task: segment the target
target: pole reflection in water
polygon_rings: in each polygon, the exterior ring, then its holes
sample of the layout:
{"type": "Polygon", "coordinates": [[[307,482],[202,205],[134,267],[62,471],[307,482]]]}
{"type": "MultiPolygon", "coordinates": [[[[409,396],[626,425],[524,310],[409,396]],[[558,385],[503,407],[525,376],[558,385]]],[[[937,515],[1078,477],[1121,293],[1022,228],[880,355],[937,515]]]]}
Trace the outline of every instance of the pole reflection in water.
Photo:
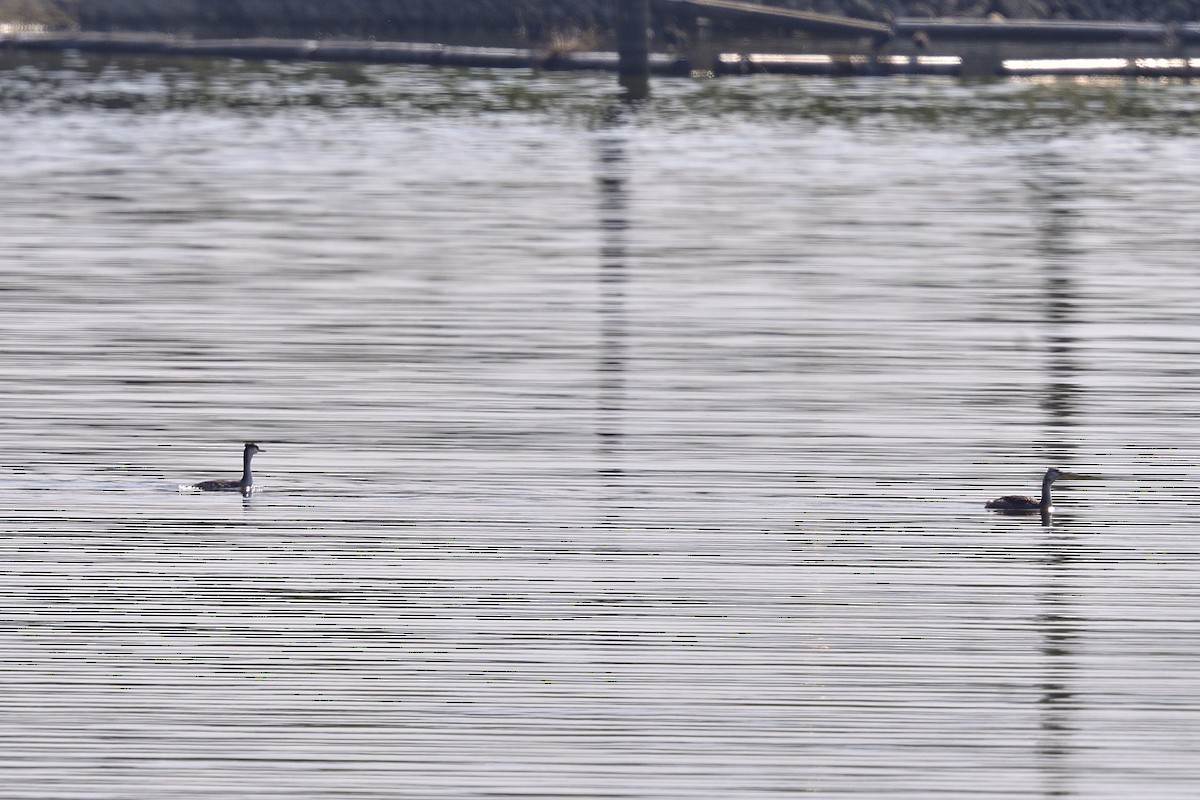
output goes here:
{"type": "MultiPolygon", "coordinates": [[[[1070,470],[1076,454],[1076,443],[1070,434],[1079,400],[1080,388],[1076,355],[1078,343],[1074,333],[1077,299],[1071,271],[1079,251],[1070,244],[1071,220],[1075,213],[1070,203],[1082,187],[1077,180],[1065,175],[1066,166],[1057,154],[1047,154],[1032,161],[1034,177],[1025,182],[1030,194],[1030,206],[1037,228],[1035,246],[1044,274],[1042,306],[1046,347],[1046,386],[1038,393],[1040,407],[1044,414],[1044,431],[1038,444],[1042,452],[1044,462],[1070,470]]],[[[1050,517],[1043,515],[1043,524],[1050,524],[1050,517]]]]}
{"type": "Polygon", "coordinates": [[[1032,195],[1032,209],[1037,217],[1038,229],[1036,247],[1045,272],[1044,293],[1044,313],[1047,347],[1047,385],[1040,404],[1046,415],[1046,433],[1043,445],[1049,458],[1063,462],[1074,453],[1073,442],[1064,436],[1072,424],[1080,390],[1076,359],[1077,339],[1074,334],[1076,298],[1070,271],[1080,252],[1070,244],[1071,223],[1076,213],[1071,207],[1071,201],[1082,188],[1077,180],[1061,175],[1064,166],[1052,155],[1044,163],[1033,165],[1043,173],[1028,184],[1032,195]]]}
{"type": "Polygon", "coordinates": [[[625,395],[626,342],[628,325],[626,299],[628,250],[626,238],[629,228],[628,169],[623,127],[632,108],[614,107],[609,112],[596,138],[598,202],[601,247],[598,277],[599,291],[599,336],[597,420],[597,448],[600,480],[608,500],[619,494],[624,473],[621,460],[625,395]]]}
{"type": "Polygon", "coordinates": [[[1039,698],[1041,734],[1035,748],[1044,780],[1043,793],[1046,798],[1064,797],[1073,794],[1070,785],[1073,725],[1072,712],[1075,702],[1074,679],[1077,670],[1075,652],[1079,643],[1079,631],[1072,605],[1073,590],[1070,584],[1070,575],[1074,560],[1071,534],[1054,532],[1046,543],[1046,583],[1039,597],[1040,611],[1035,622],[1042,633],[1041,651],[1045,659],[1045,672],[1040,684],[1041,694],[1039,698]]]}
{"type": "MultiPolygon", "coordinates": [[[[1076,291],[1071,276],[1079,251],[1071,245],[1072,222],[1077,213],[1071,206],[1085,187],[1066,174],[1068,165],[1053,153],[1033,162],[1034,178],[1027,182],[1038,231],[1035,245],[1045,275],[1042,307],[1046,341],[1046,386],[1039,401],[1044,415],[1044,434],[1040,444],[1048,460],[1070,470],[1078,448],[1071,433],[1079,403],[1080,387],[1076,357],[1077,339],[1072,330],[1076,322],[1076,291]]],[[[1071,796],[1072,714],[1079,634],[1069,577],[1077,556],[1072,531],[1053,530],[1044,542],[1045,584],[1039,596],[1036,624],[1042,635],[1041,651],[1046,661],[1039,702],[1041,735],[1035,747],[1044,778],[1043,796],[1051,798],[1071,796]]],[[[1050,518],[1043,515],[1043,524],[1049,526],[1050,518]]]]}

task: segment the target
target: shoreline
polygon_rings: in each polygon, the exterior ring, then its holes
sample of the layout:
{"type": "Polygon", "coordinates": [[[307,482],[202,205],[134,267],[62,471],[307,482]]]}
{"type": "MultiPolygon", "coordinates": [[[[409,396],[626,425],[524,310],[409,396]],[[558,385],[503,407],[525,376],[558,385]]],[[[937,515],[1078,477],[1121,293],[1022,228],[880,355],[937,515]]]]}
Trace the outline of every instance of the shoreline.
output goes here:
{"type": "MultiPolygon", "coordinates": [[[[409,64],[461,67],[618,71],[610,14],[612,0],[562,0],[558,3],[505,0],[442,0],[430,6],[397,0],[345,0],[339,25],[331,25],[319,5],[297,0],[207,0],[202,8],[167,0],[19,0],[29,24],[5,22],[12,0],[0,0],[0,50],[139,54],[164,56],[409,64]],[[304,30],[305,34],[278,34],[275,29],[304,30]],[[350,32],[370,28],[372,36],[350,32]]],[[[1072,60],[1071,65],[1039,67],[1039,74],[1194,77],[1200,62],[1200,21],[1110,21],[1038,18],[1006,19],[993,9],[1049,11],[1052,0],[955,0],[954,9],[989,13],[989,17],[890,16],[893,8],[924,8],[925,0],[836,0],[790,0],[790,6],[757,4],[741,0],[652,0],[651,75],[722,75],[761,72],[842,75],[932,74],[990,78],[1028,72],[1007,63],[1013,60],[1072,60]],[[824,11],[853,3],[863,16],[831,16],[824,11]],[[863,19],[868,14],[884,17],[881,22],[863,19]]],[[[1121,8],[1123,0],[1108,0],[1107,5],[1121,8]]]]}
{"type": "MultiPolygon", "coordinates": [[[[227,58],[251,61],[296,61],[421,65],[438,67],[618,72],[618,53],[602,51],[560,52],[546,49],[453,46],[434,43],[256,38],[246,39],[198,39],[167,34],[11,32],[0,31],[0,55],[16,52],[77,52],[101,55],[137,55],[167,58],[227,58]]],[[[932,75],[967,78],[992,78],[1049,76],[1095,76],[1193,79],[1200,76],[1200,58],[1151,54],[1048,58],[1033,52],[1019,53],[984,47],[954,55],[888,52],[861,53],[789,53],[713,51],[704,62],[681,54],[653,53],[650,59],[650,74],[674,77],[740,75],[771,73],[801,75],[854,76],[932,75]]]]}
{"type": "MultiPolygon", "coordinates": [[[[197,3],[174,0],[0,0],[0,23],[26,22],[45,25],[47,29],[95,32],[157,32],[201,38],[380,39],[399,41],[444,41],[455,44],[551,47],[565,42],[593,48],[613,37],[612,3],[617,0],[439,0],[430,3],[407,0],[344,0],[335,4],[313,3],[309,0],[206,0],[197,3]]],[[[968,26],[993,21],[1144,24],[1175,27],[1200,22],[1200,2],[1148,4],[1126,0],[889,0],[739,0],[763,10],[807,15],[864,27],[934,20],[968,26]]],[[[689,29],[701,17],[714,36],[772,35],[788,28],[777,21],[721,14],[721,0],[680,0],[650,0],[654,33],[669,40],[678,29],[689,29]]]]}

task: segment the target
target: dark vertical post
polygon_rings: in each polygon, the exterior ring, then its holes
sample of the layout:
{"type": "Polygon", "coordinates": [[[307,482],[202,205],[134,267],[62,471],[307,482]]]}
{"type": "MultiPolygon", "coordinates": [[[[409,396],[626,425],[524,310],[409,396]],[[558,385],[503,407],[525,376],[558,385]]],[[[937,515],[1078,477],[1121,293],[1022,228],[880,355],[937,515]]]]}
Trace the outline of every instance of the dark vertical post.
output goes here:
{"type": "Polygon", "coordinates": [[[612,0],[615,7],[615,24],[618,42],[619,68],[619,80],[629,99],[643,99],[649,95],[649,0],[612,0]]]}

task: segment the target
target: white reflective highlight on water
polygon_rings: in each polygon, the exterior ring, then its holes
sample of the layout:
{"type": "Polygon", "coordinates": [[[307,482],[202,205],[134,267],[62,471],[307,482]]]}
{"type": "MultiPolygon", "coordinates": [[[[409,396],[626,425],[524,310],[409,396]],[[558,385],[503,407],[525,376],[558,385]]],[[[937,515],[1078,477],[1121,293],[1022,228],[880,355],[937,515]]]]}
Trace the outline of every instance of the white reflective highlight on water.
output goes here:
{"type": "Polygon", "coordinates": [[[1190,86],[764,80],[656,84],[657,99],[637,114],[610,114],[607,79],[379,69],[345,74],[276,66],[220,75],[112,67],[89,78],[29,65],[6,77],[6,191],[0,195],[2,471],[0,661],[4,794],[13,797],[779,797],[1191,797],[1200,775],[1196,416],[1200,275],[1195,268],[1200,167],[1193,136],[1175,127],[1197,100],[1190,86]],[[987,515],[982,502],[1006,492],[1033,493],[1052,462],[1089,478],[1056,484],[1054,522],[987,515]],[[247,439],[261,441],[254,496],[178,492],[178,485],[237,473],[247,439]]]}

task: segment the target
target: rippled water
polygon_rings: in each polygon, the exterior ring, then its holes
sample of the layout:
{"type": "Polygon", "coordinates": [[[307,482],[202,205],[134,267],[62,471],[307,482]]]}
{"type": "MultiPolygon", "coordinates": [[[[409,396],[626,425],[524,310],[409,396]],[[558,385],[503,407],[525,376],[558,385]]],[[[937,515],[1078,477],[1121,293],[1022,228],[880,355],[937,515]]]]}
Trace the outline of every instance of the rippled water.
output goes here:
{"type": "Polygon", "coordinates": [[[620,110],[609,77],[413,69],[7,58],[0,76],[5,189],[0,195],[0,454],[0,733],[4,798],[502,797],[1194,797],[1200,776],[1200,550],[1197,505],[1200,309],[1198,89],[1182,83],[746,79],[660,82],[645,107],[620,110]],[[1053,521],[988,515],[982,501],[1010,491],[1032,492],[1050,462],[1086,476],[1057,486],[1053,521]],[[254,496],[181,494],[179,483],[236,475],[246,439],[259,441],[254,496]]]}

